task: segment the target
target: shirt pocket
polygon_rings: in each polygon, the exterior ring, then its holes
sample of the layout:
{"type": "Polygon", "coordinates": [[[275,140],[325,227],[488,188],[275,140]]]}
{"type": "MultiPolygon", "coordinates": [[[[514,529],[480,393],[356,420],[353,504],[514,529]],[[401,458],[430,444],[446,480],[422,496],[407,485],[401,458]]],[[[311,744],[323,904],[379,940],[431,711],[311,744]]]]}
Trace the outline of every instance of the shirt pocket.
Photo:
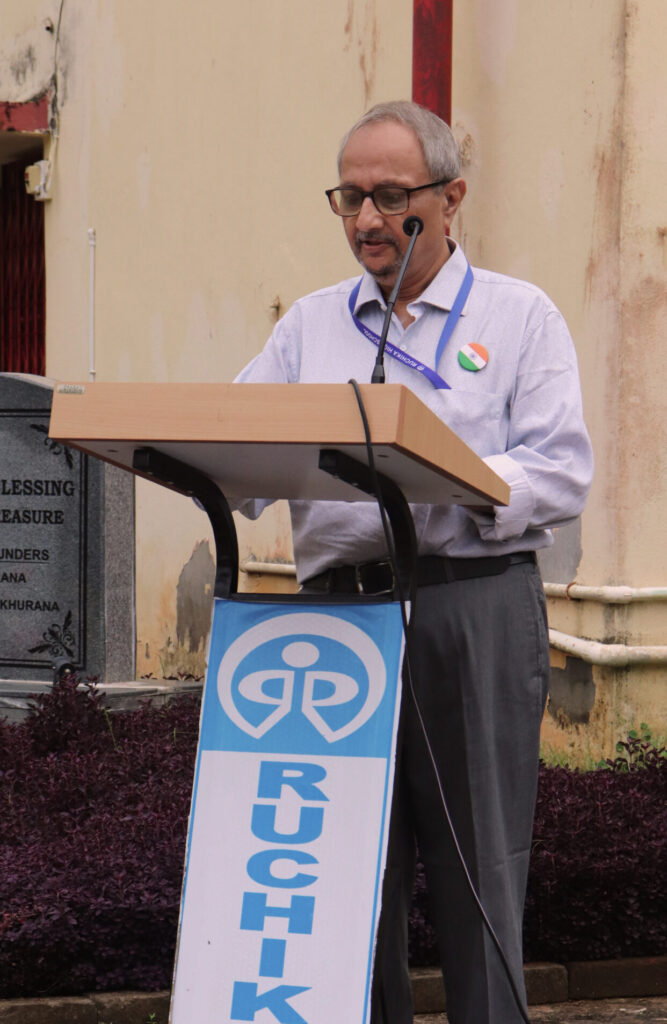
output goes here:
{"type": "Polygon", "coordinates": [[[509,408],[506,396],[495,392],[451,390],[433,390],[427,401],[429,408],[481,457],[505,452],[507,448],[509,421],[509,408]]]}

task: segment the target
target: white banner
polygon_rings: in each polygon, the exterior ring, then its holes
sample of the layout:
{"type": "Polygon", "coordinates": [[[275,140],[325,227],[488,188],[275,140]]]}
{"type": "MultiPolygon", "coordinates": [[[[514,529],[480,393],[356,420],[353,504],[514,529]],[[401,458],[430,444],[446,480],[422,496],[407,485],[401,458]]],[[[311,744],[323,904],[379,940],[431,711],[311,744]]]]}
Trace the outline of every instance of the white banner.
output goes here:
{"type": "Polygon", "coordinates": [[[260,1024],[367,1024],[370,1010],[370,989],[392,790],[403,642],[400,609],[396,603],[310,604],[234,599],[215,603],[192,808],[171,1017],[172,1024],[218,1024],[235,1021],[256,1021],[260,1024]]]}

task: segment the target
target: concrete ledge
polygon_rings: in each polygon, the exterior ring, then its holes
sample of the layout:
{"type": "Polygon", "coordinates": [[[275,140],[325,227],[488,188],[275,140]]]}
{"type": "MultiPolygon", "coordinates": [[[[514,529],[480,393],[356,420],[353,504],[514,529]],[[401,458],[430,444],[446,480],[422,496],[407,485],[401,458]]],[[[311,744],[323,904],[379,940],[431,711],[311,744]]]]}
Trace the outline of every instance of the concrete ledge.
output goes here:
{"type": "Polygon", "coordinates": [[[85,997],[62,997],[50,999],[33,999],[0,1001],[0,1023],[5,1024],[99,1024],[97,1010],[91,998],[85,997]]]}
{"type": "MultiPolygon", "coordinates": [[[[534,1007],[576,1000],[604,1000],[667,995],[667,956],[621,960],[574,963],[567,965],[544,963],[527,964],[524,969],[529,1004],[534,1007]]],[[[82,997],[0,1000],[0,1024],[168,1024],[170,992],[153,993],[136,992],[94,993],[82,997]]],[[[439,970],[435,968],[421,968],[411,971],[416,1015],[441,1015],[445,1008],[444,990],[439,970]]],[[[439,1019],[429,1018],[433,1024],[439,1019]]]]}
{"type": "Polygon", "coordinates": [[[96,1024],[148,1024],[167,1024],[170,1004],[170,993],[166,992],[147,993],[135,992],[107,993],[91,994],[90,998],[95,1005],[97,1011],[96,1024]]]}
{"type": "Polygon", "coordinates": [[[557,1003],[567,1001],[569,997],[567,968],[562,965],[549,963],[536,963],[525,965],[524,974],[528,1005],[535,1005],[557,1003]]]}
{"type": "Polygon", "coordinates": [[[567,966],[569,999],[591,999],[642,996],[654,996],[667,995],[667,956],[572,963],[567,966]]]}
{"type": "MultiPolygon", "coordinates": [[[[534,1005],[564,1002],[568,1000],[568,973],[565,966],[551,963],[536,963],[525,965],[524,972],[528,1003],[534,1005]]],[[[440,971],[436,968],[421,968],[412,970],[414,1014],[432,1014],[442,1012],[445,1008],[445,994],[440,971]]]]}
{"type": "Polygon", "coordinates": [[[434,968],[416,968],[411,971],[414,1009],[415,1014],[430,1014],[442,1011],[445,1005],[445,995],[441,972],[434,968]]]}
{"type": "Polygon", "coordinates": [[[33,999],[0,1001],[0,1024],[167,1024],[169,1012],[170,996],[168,992],[147,993],[139,992],[120,992],[116,993],[95,993],[81,997],[67,997],[48,999],[33,999]]]}
{"type": "MultiPolygon", "coordinates": [[[[524,965],[524,975],[529,1005],[555,1004],[567,1001],[662,996],[667,995],[667,956],[572,963],[567,965],[547,963],[535,963],[524,965]]],[[[439,970],[435,967],[412,970],[415,1014],[439,1013],[445,1009],[444,990],[439,970]]]]}
{"type": "MultiPolygon", "coordinates": [[[[184,680],[149,679],[107,683],[98,686],[98,690],[104,697],[104,704],[111,712],[133,710],[147,701],[159,707],[172,698],[187,693],[201,694],[203,687],[203,680],[184,680]]],[[[53,684],[42,681],[0,680],[0,718],[4,717],[11,723],[15,724],[25,719],[34,705],[34,697],[51,691],[53,684]]]]}

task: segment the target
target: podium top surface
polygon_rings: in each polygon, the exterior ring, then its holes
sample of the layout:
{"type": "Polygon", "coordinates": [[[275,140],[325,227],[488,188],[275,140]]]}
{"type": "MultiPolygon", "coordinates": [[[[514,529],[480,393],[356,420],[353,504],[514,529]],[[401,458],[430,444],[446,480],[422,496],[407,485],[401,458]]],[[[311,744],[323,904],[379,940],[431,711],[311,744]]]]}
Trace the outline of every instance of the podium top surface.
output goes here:
{"type": "MultiPolygon", "coordinates": [[[[343,500],[375,500],[318,468],[319,451],[333,447],[367,464],[363,424],[352,386],[345,384],[219,384],[56,383],[53,398],[49,437],[131,471],[135,448],[150,447],[190,465],[213,479],[227,496],[274,499],[343,500]]],[[[366,408],[377,469],[397,482],[409,501],[437,504],[506,505],[509,500],[509,486],[408,389],[399,384],[365,385],[359,387],[366,408]]]]}

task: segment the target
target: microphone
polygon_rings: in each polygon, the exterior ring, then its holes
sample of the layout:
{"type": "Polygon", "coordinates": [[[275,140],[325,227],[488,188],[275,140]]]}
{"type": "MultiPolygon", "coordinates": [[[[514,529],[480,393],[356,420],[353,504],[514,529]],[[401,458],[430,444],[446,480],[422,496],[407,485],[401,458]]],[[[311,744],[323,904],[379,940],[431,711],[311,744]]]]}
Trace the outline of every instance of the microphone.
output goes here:
{"type": "Polygon", "coordinates": [[[414,234],[420,234],[424,227],[423,221],[420,217],[413,215],[404,220],[402,227],[405,234],[411,236],[414,234]]]}
{"type": "Polygon", "coordinates": [[[375,363],[370,383],[385,383],[384,356],[388,332],[395,303],[418,235],[424,229],[424,223],[420,217],[413,215],[405,219],[402,226],[404,233],[411,237],[400,267],[395,284],[388,300],[375,363]]]}

